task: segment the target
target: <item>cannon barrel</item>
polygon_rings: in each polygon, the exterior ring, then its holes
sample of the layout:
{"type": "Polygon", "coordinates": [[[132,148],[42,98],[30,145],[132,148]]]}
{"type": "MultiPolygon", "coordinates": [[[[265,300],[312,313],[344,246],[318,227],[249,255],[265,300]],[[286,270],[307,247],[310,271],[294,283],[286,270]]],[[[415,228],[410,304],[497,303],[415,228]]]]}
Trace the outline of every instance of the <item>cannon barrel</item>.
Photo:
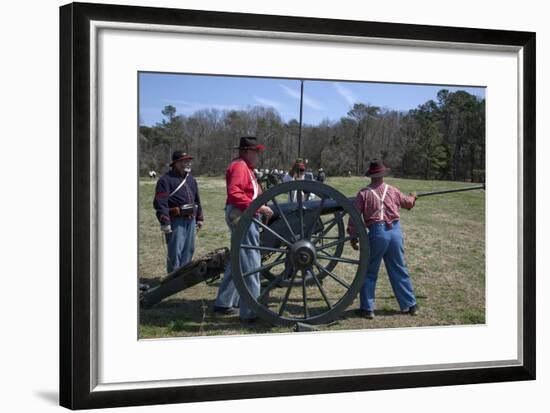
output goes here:
{"type": "MultiPolygon", "coordinates": [[[[267,205],[272,209],[274,213],[272,219],[278,218],[280,214],[279,209],[286,215],[290,215],[294,212],[298,210],[298,205],[295,201],[290,203],[280,203],[278,208],[272,203],[267,205]]],[[[331,214],[343,210],[340,204],[336,201],[332,199],[328,199],[323,203],[323,207],[321,211],[321,215],[331,214]]],[[[321,201],[319,200],[314,200],[310,201],[303,201],[303,209],[306,211],[312,211],[318,209],[320,205],[321,201]]],[[[353,197],[347,199],[352,202],[356,199],[353,197]]]]}
{"type": "MultiPolygon", "coordinates": [[[[442,194],[470,191],[480,189],[485,190],[485,185],[472,186],[464,188],[439,190],[437,191],[421,192],[417,193],[417,198],[442,194]]],[[[278,208],[272,203],[268,206],[275,212],[272,219],[279,218],[279,208],[287,216],[298,209],[298,206],[296,202],[291,203],[280,203],[278,208]]],[[[332,214],[342,210],[342,207],[333,199],[327,199],[323,204],[321,215],[332,214]]],[[[310,211],[318,209],[321,203],[320,200],[303,201],[303,207],[305,211],[310,211]]],[[[355,197],[349,197],[348,200],[353,204],[355,200],[355,197]]]]}

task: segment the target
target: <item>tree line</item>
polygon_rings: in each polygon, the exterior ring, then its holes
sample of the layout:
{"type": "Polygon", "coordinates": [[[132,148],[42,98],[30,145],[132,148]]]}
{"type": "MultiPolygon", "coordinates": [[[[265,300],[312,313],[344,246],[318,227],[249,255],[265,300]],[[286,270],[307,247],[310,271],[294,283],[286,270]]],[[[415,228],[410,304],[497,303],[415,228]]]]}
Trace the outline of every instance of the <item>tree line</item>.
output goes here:
{"type": "MultiPolygon", "coordinates": [[[[343,118],[336,121],[325,120],[316,125],[302,125],[301,157],[308,159],[308,168],[315,170],[322,166],[329,176],[353,174],[361,175],[367,170],[369,159],[378,158],[391,168],[394,176],[479,182],[484,181],[485,161],[485,100],[463,91],[451,92],[442,88],[437,94],[436,100],[430,100],[407,112],[396,111],[364,103],[355,103],[343,118]]],[[[184,150],[194,156],[193,170],[195,175],[222,175],[227,165],[236,154],[235,149],[241,136],[255,135],[268,149],[261,155],[260,168],[289,169],[298,154],[299,123],[295,118],[285,123],[275,108],[256,106],[241,110],[202,109],[190,115],[178,114],[174,106],[168,105],[162,110],[163,120],[151,127],[143,125],[139,127],[140,173],[145,176],[149,170],[166,171],[171,152],[176,149],[184,150]]]]}

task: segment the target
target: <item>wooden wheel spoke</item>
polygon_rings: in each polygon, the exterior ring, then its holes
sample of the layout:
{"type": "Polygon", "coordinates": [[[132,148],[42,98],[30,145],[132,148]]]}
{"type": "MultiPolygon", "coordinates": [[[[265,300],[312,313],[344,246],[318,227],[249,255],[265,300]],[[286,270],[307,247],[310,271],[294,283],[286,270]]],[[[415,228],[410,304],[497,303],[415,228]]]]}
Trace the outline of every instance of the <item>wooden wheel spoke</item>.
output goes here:
{"type": "Polygon", "coordinates": [[[251,245],[245,244],[241,244],[241,248],[245,249],[249,249],[258,250],[269,252],[274,252],[283,253],[281,254],[288,253],[286,249],[275,248],[262,246],[251,245]]]}
{"type": "Polygon", "coordinates": [[[275,266],[283,263],[286,261],[286,257],[285,259],[281,259],[252,270],[246,272],[242,274],[242,278],[247,277],[253,274],[258,272],[262,272],[275,266]]]}
{"type": "Polygon", "coordinates": [[[306,235],[309,238],[311,238],[317,222],[320,217],[324,203],[326,199],[327,198],[323,197],[320,202],[319,206],[316,210],[312,222],[308,231],[306,235]]]}
{"type": "Polygon", "coordinates": [[[286,307],[287,302],[291,292],[297,273],[295,270],[292,276],[287,290],[280,308],[279,311],[279,316],[282,316],[286,307]]]}
{"type": "Polygon", "coordinates": [[[316,247],[317,252],[318,251],[322,251],[328,248],[344,243],[352,239],[352,237],[351,236],[347,236],[344,238],[338,239],[338,241],[330,242],[332,243],[325,244],[319,247],[316,247]]]}
{"type": "Polygon", "coordinates": [[[304,227],[303,210],[303,206],[302,191],[298,190],[297,192],[298,208],[299,216],[300,234],[302,240],[304,237],[304,227]]]}
{"type": "Polygon", "coordinates": [[[313,237],[312,242],[315,243],[319,242],[319,240],[323,237],[342,219],[345,214],[345,212],[343,211],[339,211],[333,219],[323,224],[326,225],[330,223],[326,228],[324,228],[320,235],[313,237]]]}
{"type": "Polygon", "coordinates": [[[307,301],[307,288],[306,277],[307,271],[302,269],[301,271],[302,279],[302,289],[304,316],[305,319],[309,318],[309,311],[307,301]]]}
{"type": "Polygon", "coordinates": [[[315,275],[314,271],[311,271],[312,277],[320,292],[330,311],[331,308],[332,310],[332,306],[325,291],[316,275],[315,275]]]}
{"type": "Polygon", "coordinates": [[[351,285],[334,274],[330,271],[323,267],[317,263],[315,263],[316,267],[321,271],[325,273],[332,278],[337,282],[348,289],[352,288],[351,287],[351,285]]]}
{"type": "Polygon", "coordinates": [[[279,234],[269,227],[262,223],[262,222],[255,218],[252,218],[252,221],[256,223],[265,230],[266,230],[276,237],[277,238],[289,246],[292,246],[292,243],[284,238],[279,234]]]}
{"type": "Polygon", "coordinates": [[[277,286],[282,280],[285,275],[286,275],[284,270],[283,272],[273,279],[265,288],[260,295],[257,300],[258,302],[262,302],[263,300],[271,290],[277,286]]]}
{"type": "Polygon", "coordinates": [[[279,214],[279,215],[285,224],[294,242],[297,238],[296,235],[292,229],[285,215],[280,207],[279,203],[277,202],[276,198],[273,198],[272,201],[276,208],[279,214]]]}
{"type": "Polygon", "coordinates": [[[361,261],[343,257],[336,257],[330,256],[325,254],[324,251],[318,251],[318,252],[322,253],[317,255],[317,259],[322,259],[351,264],[359,265],[361,261]]]}

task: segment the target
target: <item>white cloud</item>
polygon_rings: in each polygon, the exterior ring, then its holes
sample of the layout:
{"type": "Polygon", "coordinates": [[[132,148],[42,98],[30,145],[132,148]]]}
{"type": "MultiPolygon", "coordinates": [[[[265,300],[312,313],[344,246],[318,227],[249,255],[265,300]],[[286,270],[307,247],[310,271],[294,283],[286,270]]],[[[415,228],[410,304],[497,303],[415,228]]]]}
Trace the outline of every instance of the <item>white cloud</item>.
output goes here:
{"type": "Polygon", "coordinates": [[[200,110],[209,109],[216,109],[222,111],[231,111],[235,110],[235,111],[243,109],[240,105],[222,104],[216,104],[198,103],[194,103],[190,102],[190,103],[186,105],[182,105],[176,104],[174,105],[179,113],[190,114],[200,110]]]}
{"type": "MultiPolygon", "coordinates": [[[[321,104],[317,101],[316,100],[311,98],[304,95],[303,101],[304,105],[310,108],[317,110],[322,110],[323,108],[321,104]]],[[[299,102],[300,98],[300,93],[297,91],[288,87],[288,86],[281,84],[280,83],[281,89],[282,87],[286,94],[298,100],[299,102]]]]}
{"type": "Polygon", "coordinates": [[[193,105],[193,103],[188,101],[178,100],[162,99],[163,102],[169,104],[176,106],[184,106],[193,105]]]}
{"type": "Polygon", "coordinates": [[[334,86],[339,95],[343,97],[350,106],[358,102],[359,101],[352,91],[349,89],[343,86],[338,83],[334,83],[334,86]]]}
{"type": "Polygon", "coordinates": [[[203,104],[202,107],[205,108],[222,110],[238,110],[242,109],[242,107],[238,105],[233,105],[227,104],[229,105],[219,104],[210,105],[208,104],[203,104]]]}
{"type": "Polygon", "coordinates": [[[231,104],[213,104],[197,102],[193,102],[180,100],[175,100],[163,99],[162,101],[166,103],[172,105],[176,107],[177,111],[185,113],[191,113],[198,110],[205,109],[232,110],[240,110],[242,106],[231,104]]]}
{"type": "Polygon", "coordinates": [[[275,101],[273,100],[262,98],[263,97],[254,96],[255,101],[265,106],[271,106],[275,108],[279,108],[281,106],[280,102],[275,101]]]}

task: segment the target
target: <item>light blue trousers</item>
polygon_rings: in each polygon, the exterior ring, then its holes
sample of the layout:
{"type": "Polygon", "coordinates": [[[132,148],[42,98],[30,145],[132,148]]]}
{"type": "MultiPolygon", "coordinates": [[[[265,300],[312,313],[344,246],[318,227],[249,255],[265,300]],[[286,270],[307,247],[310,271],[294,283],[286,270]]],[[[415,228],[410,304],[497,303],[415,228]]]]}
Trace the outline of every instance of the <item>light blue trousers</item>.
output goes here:
{"type": "Polygon", "coordinates": [[[195,228],[196,226],[195,219],[189,219],[181,217],[172,218],[171,227],[173,232],[165,235],[167,244],[167,273],[170,273],[188,263],[192,260],[195,248],[195,228]]]}
{"type": "Polygon", "coordinates": [[[398,302],[401,311],[407,311],[411,306],[416,304],[416,300],[411,279],[404,261],[404,255],[403,238],[399,221],[395,221],[391,229],[387,228],[384,223],[379,223],[369,226],[369,235],[370,255],[365,282],[360,292],[360,308],[364,310],[371,311],[375,310],[375,291],[377,278],[382,259],[383,258],[392,288],[398,302]]]}
{"type": "MultiPolygon", "coordinates": [[[[215,303],[215,306],[227,308],[239,306],[240,318],[245,319],[256,318],[255,312],[249,308],[245,301],[240,299],[239,294],[235,287],[232,275],[231,260],[226,267],[223,279],[220,285],[215,303]]],[[[241,249],[240,254],[241,268],[243,273],[261,266],[261,254],[259,250],[249,249],[241,249]]],[[[252,223],[242,242],[244,245],[254,245],[259,246],[260,243],[259,230],[257,223],[252,223]]],[[[260,293],[260,273],[255,273],[245,278],[245,282],[250,293],[254,297],[259,297],[260,293]]],[[[225,218],[231,232],[233,232],[233,228],[229,221],[228,217],[233,206],[227,204],[225,218]]]]}

